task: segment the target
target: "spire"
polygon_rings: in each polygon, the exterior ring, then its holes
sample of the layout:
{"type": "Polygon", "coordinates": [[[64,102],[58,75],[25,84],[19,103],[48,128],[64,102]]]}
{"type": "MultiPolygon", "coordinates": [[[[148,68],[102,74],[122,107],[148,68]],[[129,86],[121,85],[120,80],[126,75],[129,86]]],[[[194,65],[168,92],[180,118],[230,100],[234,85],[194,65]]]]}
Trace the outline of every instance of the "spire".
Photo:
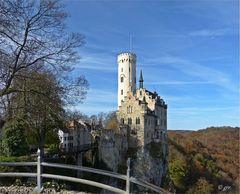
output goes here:
{"type": "Polygon", "coordinates": [[[143,88],[143,83],[144,79],[143,81],[142,69],[141,68],[140,75],[139,84],[139,88],[143,88]]]}

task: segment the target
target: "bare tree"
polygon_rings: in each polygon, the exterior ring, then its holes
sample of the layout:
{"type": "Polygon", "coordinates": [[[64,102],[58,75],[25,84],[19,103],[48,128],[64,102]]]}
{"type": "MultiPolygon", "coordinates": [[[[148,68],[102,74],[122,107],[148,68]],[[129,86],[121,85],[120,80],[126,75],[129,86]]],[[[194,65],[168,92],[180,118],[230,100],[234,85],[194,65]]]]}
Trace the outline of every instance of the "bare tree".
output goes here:
{"type": "MultiPolygon", "coordinates": [[[[76,49],[84,43],[82,35],[75,33],[69,34],[66,30],[65,24],[64,22],[67,16],[63,9],[63,5],[57,0],[0,0],[0,98],[14,92],[18,92],[18,88],[14,88],[14,84],[19,78],[23,76],[22,71],[28,69],[37,70],[43,68],[51,70],[54,70],[55,73],[59,73],[71,70],[71,65],[79,59],[76,49]]],[[[85,82],[83,77],[78,80],[78,83],[85,82]]],[[[67,86],[71,87],[72,83],[67,86]]]]}
{"type": "Polygon", "coordinates": [[[0,106],[0,114],[4,114],[11,118],[21,115],[27,116],[27,119],[32,127],[33,132],[36,136],[39,143],[39,147],[43,150],[46,133],[57,128],[62,121],[63,106],[69,103],[80,102],[85,98],[88,87],[88,83],[84,76],[80,76],[74,79],[67,77],[67,73],[73,70],[73,66],[79,58],[76,49],[84,44],[84,37],[77,33],[68,33],[64,22],[67,16],[64,10],[64,7],[59,0],[0,0],[0,106]]]}

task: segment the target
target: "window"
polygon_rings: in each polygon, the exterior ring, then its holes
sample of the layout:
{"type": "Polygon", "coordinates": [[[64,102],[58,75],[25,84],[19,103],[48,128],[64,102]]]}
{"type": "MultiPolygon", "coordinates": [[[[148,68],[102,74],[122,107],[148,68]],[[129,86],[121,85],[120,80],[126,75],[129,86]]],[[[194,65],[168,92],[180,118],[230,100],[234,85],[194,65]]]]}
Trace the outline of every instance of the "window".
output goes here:
{"type": "Polygon", "coordinates": [[[129,113],[127,114],[132,113],[132,106],[128,106],[127,109],[127,113],[129,113]]]}
{"type": "Polygon", "coordinates": [[[159,131],[157,131],[157,139],[159,139],[160,138],[159,131]]]}
{"type": "Polygon", "coordinates": [[[140,124],[140,118],[138,116],[136,119],[136,124],[140,124]]]}
{"type": "Polygon", "coordinates": [[[124,80],[124,77],[121,77],[121,82],[125,81],[124,80]]]}
{"type": "Polygon", "coordinates": [[[132,119],[130,118],[128,118],[128,124],[131,125],[132,123],[132,119]]]}
{"type": "Polygon", "coordinates": [[[140,95],[142,95],[142,91],[140,91],[140,95]]]}
{"type": "Polygon", "coordinates": [[[121,95],[123,95],[123,90],[121,90],[121,95]]]}
{"type": "Polygon", "coordinates": [[[64,137],[65,142],[66,141],[66,137],[64,137]]]}
{"type": "Polygon", "coordinates": [[[121,124],[124,124],[124,118],[121,118],[121,124]]]}

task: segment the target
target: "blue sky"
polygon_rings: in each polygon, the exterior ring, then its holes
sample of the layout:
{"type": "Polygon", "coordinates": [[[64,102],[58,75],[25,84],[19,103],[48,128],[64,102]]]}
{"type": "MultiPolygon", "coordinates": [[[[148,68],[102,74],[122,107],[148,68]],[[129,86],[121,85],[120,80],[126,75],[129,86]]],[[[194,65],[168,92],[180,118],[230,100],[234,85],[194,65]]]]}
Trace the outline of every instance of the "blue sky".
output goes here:
{"type": "Polygon", "coordinates": [[[168,105],[168,129],[198,129],[210,126],[239,126],[239,56],[239,9],[239,2],[234,0],[141,0],[121,0],[117,1],[113,0],[65,0],[66,9],[70,16],[67,21],[68,31],[78,32],[84,35],[86,44],[78,50],[81,58],[72,75],[84,74],[90,83],[90,88],[86,100],[72,109],[79,110],[88,115],[117,110],[117,54],[131,49],[137,56],[137,75],[142,67],[144,79],[144,86],[149,90],[156,90],[168,105]],[[130,47],[130,35],[133,39],[130,47]]]}

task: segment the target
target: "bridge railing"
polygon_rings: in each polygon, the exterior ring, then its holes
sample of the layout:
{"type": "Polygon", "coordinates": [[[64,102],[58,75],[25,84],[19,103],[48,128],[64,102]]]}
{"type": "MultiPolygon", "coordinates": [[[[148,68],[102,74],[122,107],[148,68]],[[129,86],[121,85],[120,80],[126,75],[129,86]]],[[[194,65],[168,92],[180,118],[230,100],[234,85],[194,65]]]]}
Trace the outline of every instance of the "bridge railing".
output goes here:
{"type": "Polygon", "coordinates": [[[130,194],[131,192],[130,188],[131,183],[139,185],[143,187],[161,194],[169,194],[171,193],[155,185],[149,183],[143,180],[134,178],[130,176],[130,159],[128,159],[127,164],[127,170],[126,175],[108,171],[97,169],[80,166],[64,164],[52,163],[42,162],[41,157],[40,150],[37,151],[38,157],[37,162],[0,162],[0,166],[37,166],[37,173],[15,172],[0,173],[0,177],[33,177],[37,178],[37,187],[33,190],[37,193],[41,193],[43,191],[42,178],[48,178],[53,179],[62,180],[84,184],[100,188],[113,192],[123,194],[130,194]],[[125,190],[94,181],[85,179],[59,175],[53,174],[48,174],[43,172],[43,167],[49,167],[74,170],[98,174],[123,180],[126,182],[126,188],[125,190]]]}

